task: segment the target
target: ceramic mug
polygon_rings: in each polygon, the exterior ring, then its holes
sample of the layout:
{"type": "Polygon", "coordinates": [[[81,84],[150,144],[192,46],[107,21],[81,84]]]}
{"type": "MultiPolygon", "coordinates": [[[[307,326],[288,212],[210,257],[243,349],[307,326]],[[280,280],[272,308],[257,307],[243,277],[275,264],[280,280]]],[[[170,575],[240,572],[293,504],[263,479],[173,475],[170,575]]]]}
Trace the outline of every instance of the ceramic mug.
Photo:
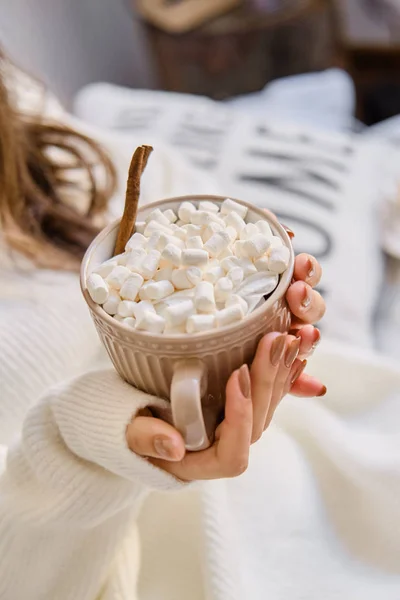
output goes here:
{"type": "MultiPolygon", "coordinates": [[[[279,235],[290,251],[290,260],[288,268],[282,276],[276,289],[267,301],[241,321],[212,331],[179,335],[156,334],[136,330],[114,319],[90,298],[86,284],[87,278],[94,269],[112,256],[120,220],[109,225],[97,236],[88,249],[83,260],[81,270],[81,287],[99,335],[119,375],[136,388],[155,396],[169,400],[171,405],[170,422],[181,432],[188,450],[195,451],[207,448],[211,443],[217,422],[223,411],[226,384],[232,372],[245,363],[251,364],[259,342],[265,334],[274,331],[285,332],[289,330],[291,318],[285,295],[292,279],[294,266],[294,253],[288,234],[280,224],[261,209],[239,200],[234,200],[248,208],[246,222],[255,222],[262,219],[269,223],[275,235],[279,235]]],[[[220,205],[225,198],[217,196],[187,196],[163,200],[140,208],[137,220],[144,220],[149,213],[156,208],[177,210],[182,201],[190,201],[196,204],[202,200],[208,200],[220,205]]]]}

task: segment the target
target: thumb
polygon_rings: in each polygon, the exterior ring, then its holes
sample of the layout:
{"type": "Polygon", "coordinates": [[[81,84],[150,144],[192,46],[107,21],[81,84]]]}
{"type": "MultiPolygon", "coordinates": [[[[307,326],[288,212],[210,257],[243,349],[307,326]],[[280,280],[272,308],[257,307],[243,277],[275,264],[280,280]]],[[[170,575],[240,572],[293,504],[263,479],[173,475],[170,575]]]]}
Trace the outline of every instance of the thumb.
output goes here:
{"type": "Polygon", "coordinates": [[[139,416],[134,418],[127,428],[126,433],[127,444],[131,451],[143,457],[158,458],[169,461],[177,462],[182,460],[185,455],[185,445],[182,437],[180,433],[170,425],[159,419],[145,416],[139,416]]]}

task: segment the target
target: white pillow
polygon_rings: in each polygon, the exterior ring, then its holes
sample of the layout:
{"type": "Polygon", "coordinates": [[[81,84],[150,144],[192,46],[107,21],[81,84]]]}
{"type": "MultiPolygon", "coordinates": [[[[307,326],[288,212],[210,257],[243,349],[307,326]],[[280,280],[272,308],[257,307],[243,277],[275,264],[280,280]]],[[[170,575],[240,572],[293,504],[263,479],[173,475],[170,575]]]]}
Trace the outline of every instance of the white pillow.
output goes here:
{"type": "MultiPolygon", "coordinates": [[[[240,198],[272,210],[296,233],[295,245],[297,252],[309,252],[319,259],[325,269],[321,288],[329,308],[321,327],[326,335],[366,346],[372,344],[372,317],[380,287],[382,268],[375,208],[379,190],[380,146],[354,135],[322,133],[300,127],[239,115],[226,105],[199,97],[161,92],[136,91],[105,84],[87,86],[78,96],[75,107],[78,116],[100,126],[126,132],[148,143],[161,139],[197,167],[203,169],[205,179],[212,175],[224,195],[240,198]]],[[[204,192],[199,186],[198,193],[204,192]]]]}

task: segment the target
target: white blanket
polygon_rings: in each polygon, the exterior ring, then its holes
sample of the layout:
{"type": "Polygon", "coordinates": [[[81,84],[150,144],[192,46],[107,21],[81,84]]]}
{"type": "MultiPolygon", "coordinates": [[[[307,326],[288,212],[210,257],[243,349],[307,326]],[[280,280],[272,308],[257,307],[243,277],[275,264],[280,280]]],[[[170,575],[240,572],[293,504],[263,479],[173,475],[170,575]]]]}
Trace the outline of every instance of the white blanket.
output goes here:
{"type": "Polygon", "coordinates": [[[249,471],[241,478],[227,482],[217,481],[206,486],[204,510],[209,542],[209,569],[214,581],[213,587],[222,590],[217,600],[338,600],[400,600],[400,373],[397,366],[375,356],[328,346],[326,351],[316,355],[312,369],[328,383],[329,391],[327,398],[313,400],[292,398],[283,402],[271,430],[254,449],[249,471]],[[222,538],[215,535],[224,525],[226,535],[222,538]],[[225,560],[225,556],[232,556],[232,562],[225,560]],[[218,502],[218,512],[212,511],[218,502]]]}

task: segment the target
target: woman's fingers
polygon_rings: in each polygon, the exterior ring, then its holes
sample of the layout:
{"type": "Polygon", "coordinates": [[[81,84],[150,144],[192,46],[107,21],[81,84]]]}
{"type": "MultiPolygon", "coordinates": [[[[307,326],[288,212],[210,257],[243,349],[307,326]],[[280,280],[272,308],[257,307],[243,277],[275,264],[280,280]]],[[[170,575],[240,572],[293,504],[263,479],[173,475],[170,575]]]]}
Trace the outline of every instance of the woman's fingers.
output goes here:
{"type": "Polygon", "coordinates": [[[302,281],[306,283],[312,287],[315,287],[320,282],[322,274],[322,269],[320,265],[316,259],[312,256],[304,253],[297,256],[295,260],[294,275],[294,279],[297,281],[302,281]]]}
{"type": "Polygon", "coordinates": [[[209,449],[199,452],[187,453],[183,460],[177,463],[162,461],[155,459],[150,462],[170,473],[179,479],[186,481],[197,480],[205,480],[234,477],[240,475],[247,468],[252,430],[252,409],[250,375],[246,365],[233,373],[228,382],[226,392],[225,418],[217,430],[215,443],[209,449]]]}
{"type": "Polygon", "coordinates": [[[312,324],[317,322],[324,316],[326,308],[325,303],[321,295],[315,291],[307,284],[301,281],[297,281],[290,286],[286,294],[286,298],[292,313],[300,322],[312,324]]]}
{"type": "Polygon", "coordinates": [[[136,416],[128,426],[126,432],[126,437],[128,445],[131,451],[143,457],[160,458],[170,461],[181,461],[185,455],[185,445],[182,437],[179,432],[167,423],[158,419],[147,416],[136,416]]]}
{"type": "Polygon", "coordinates": [[[272,400],[276,376],[286,349],[288,335],[284,334],[272,333],[266,335],[260,342],[251,369],[253,412],[253,420],[252,443],[258,440],[261,436],[264,430],[265,423],[269,409],[272,400]]]}
{"type": "Polygon", "coordinates": [[[275,379],[272,397],[268,412],[265,419],[264,426],[264,430],[268,427],[271,422],[275,411],[278,405],[287,392],[285,388],[293,365],[298,356],[301,342],[300,338],[295,338],[292,336],[285,336],[287,337],[284,355],[283,356],[280,362],[279,368],[275,379]]]}
{"type": "Polygon", "coordinates": [[[290,394],[301,397],[322,397],[326,395],[327,389],[325,385],[316,378],[305,373],[301,371],[300,375],[291,386],[290,390],[290,394]]]}
{"type": "Polygon", "coordinates": [[[312,325],[308,324],[303,326],[302,328],[292,333],[301,340],[299,354],[299,358],[303,359],[309,357],[314,351],[318,345],[320,341],[321,337],[320,331],[312,325]]]}

